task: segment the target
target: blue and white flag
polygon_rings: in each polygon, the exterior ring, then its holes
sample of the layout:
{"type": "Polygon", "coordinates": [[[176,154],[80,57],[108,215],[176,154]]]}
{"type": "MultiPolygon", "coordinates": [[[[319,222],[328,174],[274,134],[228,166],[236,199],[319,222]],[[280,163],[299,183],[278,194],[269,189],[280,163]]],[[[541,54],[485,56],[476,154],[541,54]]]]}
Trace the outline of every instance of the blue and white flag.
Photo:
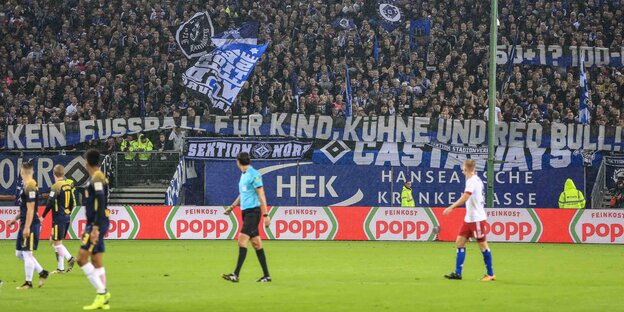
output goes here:
{"type": "Polygon", "coordinates": [[[164,205],[180,205],[180,195],[182,187],[186,183],[185,166],[185,160],[181,159],[171,180],[166,192],[165,201],[164,205]]]}
{"type": "Polygon", "coordinates": [[[258,36],[259,22],[256,21],[244,22],[240,27],[230,29],[219,34],[214,35],[212,38],[212,42],[216,47],[220,47],[229,44],[234,43],[238,43],[257,44],[258,36]]]}
{"type": "Polygon", "coordinates": [[[580,66],[580,85],[581,93],[580,97],[579,114],[579,122],[582,124],[589,124],[591,116],[587,102],[589,97],[588,92],[587,79],[584,67],[584,57],[581,57],[580,66]]]}
{"type": "Polygon", "coordinates": [[[348,30],[357,29],[357,27],[353,20],[354,19],[344,18],[338,18],[331,23],[332,27],[336,29],[348,30]]]}
{"type": "Polygon", "coordinates": [[[352,116],[352,90],[349,75],[349,69],[347,64],[345,62],[346,70],[346,74],[345,72],[346,80],[346,95],[345,99],[346,103],[345,114],[346,117],[352,116]]]}
{"type": "Polygon", "coordinates": [[[420,59],[426,59],[430,42],[430,29],[431,31],[430,22],[427,18],[422,20],[410,20],[410,30],[409,34],[410,38],[410,50],[417,53],[420,59]]]}
{"type": "Polygon", "coordinates": [[[190,92],[200,99],[211,103],[212,107],[225,111],[229,110],[246,80],[253,70],[255,65],[266,49],[269,44],[259,45],[255,45],[240,43],[236,43],[216,48],[213,51],[200,57],[196,63],[182,74],[182,80],[184,85],[190,92]]]}
{"type": "Polygon", "coordinates": [[[376,5],[376,11],[379,19],[379,23],[389,32],[393,32],[396,28],[400,27],[404,20],[404,16],[397,0],[377,0],[376,5]]]}

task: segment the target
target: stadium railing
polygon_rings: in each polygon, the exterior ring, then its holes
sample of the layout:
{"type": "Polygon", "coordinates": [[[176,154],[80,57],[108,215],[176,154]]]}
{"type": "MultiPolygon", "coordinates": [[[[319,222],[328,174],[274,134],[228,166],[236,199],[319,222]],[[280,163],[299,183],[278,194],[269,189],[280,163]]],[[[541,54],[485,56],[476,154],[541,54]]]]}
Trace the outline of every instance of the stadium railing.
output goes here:
{"type": "Polygon", "coordinates": [[[113,175],[114,187],[120,188],[127,187],[159,188],[166,187],[169,183],[181,158],[181,153],[174,151],[154,151],[150,152],[139,152],[142,154],[149,154],[149,159],[139,159],[138,154],[136,151],[133,159],[126,159],[127,152],[118,152],[114,154],[113,160],[114,164],[113,175]]]}
{"type": "Polygon", "coordinates": [[[606,169],[605,160],[603,159],[599,168],[599,169],[592,192],[591,202],[592,208],[608,208],[610,207],[605,207],[604,202],[604,197],[607,190],[606,183],[606,169]]]}

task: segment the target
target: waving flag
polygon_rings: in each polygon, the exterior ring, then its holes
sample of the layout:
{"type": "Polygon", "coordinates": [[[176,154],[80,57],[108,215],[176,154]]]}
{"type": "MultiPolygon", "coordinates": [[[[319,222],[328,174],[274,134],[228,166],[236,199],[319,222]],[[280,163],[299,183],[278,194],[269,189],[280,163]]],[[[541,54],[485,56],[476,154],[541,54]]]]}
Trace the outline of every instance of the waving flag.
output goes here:
{"type": "Polygon", "coordinates": [[[185,87],[193,94],[197,97],[208,102],[212,103],[212,107],[225,111],[229,110],[239,92],[258,61],[266,49],[269,44],[261,45],[255,45],[239,43],[235,43],[219,47],[199,58],[196,63],[182,74],[182,80],[185,87]]]}
{"type": "Polygon", "coordinates": [[[239,27],[230,29],[222,33],[214,35],[212,38],[212,42],[213,42],[215,46],[220,47],[232,43],[238,43],[257,44],[259,24],[259,22],[255,21],[252,21],[244,23],[239,27]]]}
{"type": "Polygon", "coordinates": [[[357,29],[357,27],[354,22],[353,19],[345,18],[339,18],[335,20],[331,23],[331,24],[333,28],[338,29],[348,30],[357,29]]]}
{"type": "Polygon", "coordinates": [[[350,80],[349,75],[349,71],[348,66],[345,62],[346,70],[346,75],[345,73],[346,79],[346,101],[345,116],[347,117],[352,116],[352,92],[350,80]]]}
{"type": "Polygon", "coordinates": [[[393,32],[396,28],[400,27],[403,22],[403,14],[401,9],[399,6],[398,1],[394,0],[377,0],[376,6],[376,10],[379,20],[380,24],[389,32],[393,32]]]}
{"type": "Polygon", "coordinates": [[[427,55],[430,42],[430,22],[427,18],[422,20],[410,20],[410,30],[409,34],[410,44],[410,50],[417,53],[420,59],[427,59],[427,55]]]}
{"type": "Polygon", "coordinates": [[[211,38],[214,34],[214,29],[209,14],[206,12],[198,12],[190,19],[179,26],[175,34],[176,40],[184,55],[189,59],[201,56],[207,53],[212,43],[211,38]]]}
{"type": "Polygon", "coordinates": [[[579,122],[583,124],[589,124],[591,116],[589,110],[588,103],[587,105],[588,99],[588,91],[587,80],[585,71],[584,66],[584,57],[581,57],[580,68],[580,85],[581,93],[580,97],[579,114],[579,122]]]}

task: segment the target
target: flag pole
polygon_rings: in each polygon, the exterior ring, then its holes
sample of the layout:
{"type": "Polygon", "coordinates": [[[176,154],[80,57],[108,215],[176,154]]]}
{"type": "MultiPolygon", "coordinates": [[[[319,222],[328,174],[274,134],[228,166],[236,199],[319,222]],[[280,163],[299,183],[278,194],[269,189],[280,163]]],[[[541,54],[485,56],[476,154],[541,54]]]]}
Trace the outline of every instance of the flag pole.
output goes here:
{"type": "Polygon", "coordinates": [[[494,174],[495,130],[496,110],[496,62],[497,40],[497,0],[491,0],[490,3],[491,8],[490,19],[489,58],[489,93],[488,126],[488,149],[487,172],[487,197],[486,201],[487,207],[492,208],[493,206],[494,190],[494,174]]]}

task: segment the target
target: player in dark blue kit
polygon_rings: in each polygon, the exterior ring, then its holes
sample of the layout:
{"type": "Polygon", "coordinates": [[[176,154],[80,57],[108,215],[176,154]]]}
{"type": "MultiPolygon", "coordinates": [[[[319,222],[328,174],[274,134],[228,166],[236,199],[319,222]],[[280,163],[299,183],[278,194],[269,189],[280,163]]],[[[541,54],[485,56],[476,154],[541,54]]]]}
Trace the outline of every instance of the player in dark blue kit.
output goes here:
{"type": "Polygon", "coordinates": [[[12,226],[14,223],[19,221],[19,229],[16,244],[16,255],[20,260],[24,261],[25,277],[25,283],[17,288],[19,290],[32,289],[32,279],[35,269],[39,274],[39,287],[43,286],[48,276],[48,271],[44,270],[33,255],[33,251],[37,249],[41,224],[37,212],[38,189],[36,183],[33,178],[34,172],[33,163],[23,163],[21,167],[20,174],[23,180],[24,187],[20,196],[20,213],[15,219],[8,222],[8,226],[12,226]]]}
{"type": "Polygon", "coordinates": [[[45,210],[42,216],[43,220],[51,210],[53,217],[51,232],[51,237],[57,258],[58,263],[57,270],[51,273],[65,273],[64,264],[65,260],[68,259],[68,267],[67,272],[71,271],[76,261],[63,244],[63,242],[70,224],[70,218],[71,212],[75,207],[75,201],[73,183],[69,183],[64,176],[64,166],[60,165],[56,165],[53,169],[55,183],[52,185],[45,210]]]}
{"type": "Polygon", "coordinates": [[[77,262],[97,292],[96,297],[92,304],[83,307],[84,310],[109,309],[109,301],[111,296],[106,287],[106,281],[105,272],[103,264],[103,254],[105,250],[104,242],[104,238],[109,228],[109,211],[107,208],[108,182],[104,174],[99,170],[100,164],[100,153],[96,150],[92,149],[87,151],[85,155],[86,161],[86,167],[90,177],[90,182],[85,193],[86,201],[85,205],[87,222],[85,230],[82,237],[80,250],[79,250],[77,262]]]}

